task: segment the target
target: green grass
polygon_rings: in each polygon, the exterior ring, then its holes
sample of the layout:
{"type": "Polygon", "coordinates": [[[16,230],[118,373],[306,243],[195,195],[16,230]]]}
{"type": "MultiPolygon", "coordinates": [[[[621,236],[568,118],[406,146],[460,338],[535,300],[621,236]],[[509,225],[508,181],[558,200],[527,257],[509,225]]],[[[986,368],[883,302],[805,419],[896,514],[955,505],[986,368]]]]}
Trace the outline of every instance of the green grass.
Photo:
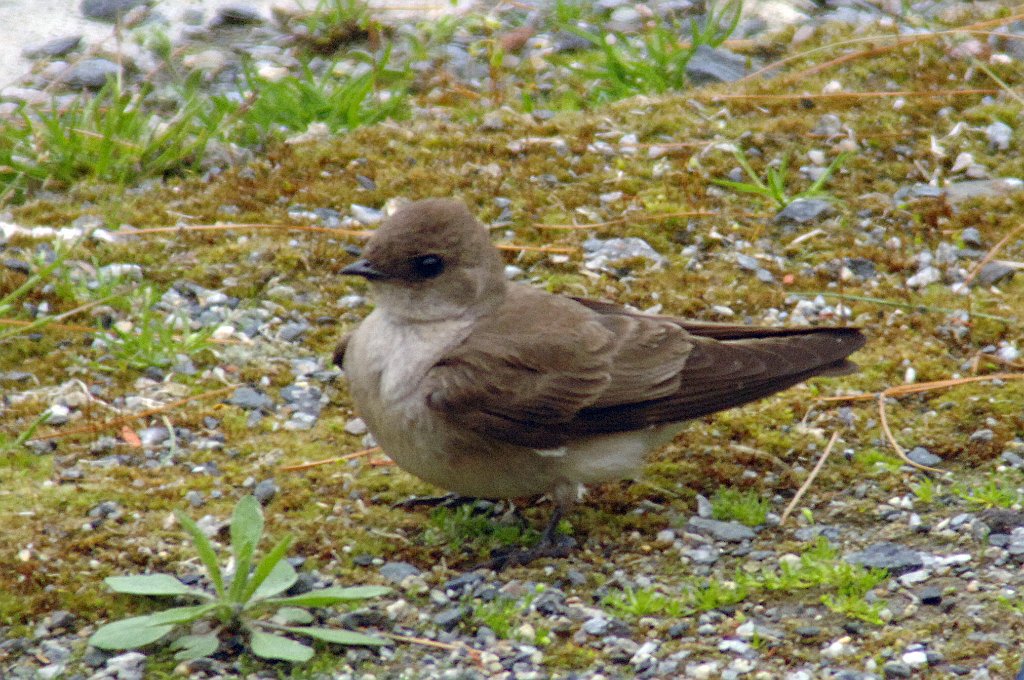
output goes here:
{"type": "Polygon", "coordinates": [[[973,486],[955,485],[952,490],[954,494],[976,507],[987,509],[994,508],[1008,508],[1024,503],[1024,494],[1018,484],[1005,479],[992,477],[982,484],[973,486]]]}
{"type": "Polygon", "coordinates": [[[455,508],[440,507],[433,510],[430,515],[428,526],[423,535],[425,543],[429,545],[444,545],[453,552],[474,552],[478,554],[488,554],[492,548],[517,545],[527,547],[536,543],[540,537],[540,533],[531,528],[525,527],[517,523],[511,524],[496,520],[490,513],[483,512],[471,505],[463,505],[455,508]]]}
{"type": "Polygon", "coordinates": [[[745,491],[721,486],[710,499],[714,519],[726,521],[734,520],[751,527],[763,525],[771,508],[770,502],[762,497],[757,491],[745,491]]]}
{"type": "Polygon", "coordinates": [[[9,200],[23,198],[27,190],[38,187],[58,189],[67,187],[81,179],[124,184],[140,179],[198,167],[221,119],[200,97],[187,97],[181,100],[175,113],[169,116],[147,109],[145,100],[150,90],[144,86],[137,92],[125,92],[116,81],[112,80],[93,96],[82,96],[64,109],[31,110],[22,106],[19,118],[0,124],[0,194],[9,200]]]}

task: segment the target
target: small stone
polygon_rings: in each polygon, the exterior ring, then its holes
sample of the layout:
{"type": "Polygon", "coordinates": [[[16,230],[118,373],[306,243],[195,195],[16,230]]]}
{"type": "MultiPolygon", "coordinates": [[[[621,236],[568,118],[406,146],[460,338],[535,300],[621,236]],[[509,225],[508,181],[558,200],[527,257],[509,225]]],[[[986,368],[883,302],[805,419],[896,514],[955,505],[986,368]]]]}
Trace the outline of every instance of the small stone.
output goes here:
{"type": "Polygon", "coordinates": [[[908,548],[892,542],[878,542],[861,551],[849,554],[844,558],[847,562],[858,564],[870,568],[887,569],[891,575],[896,576],[919,569],[923,566],[923,561],[918,553],[908,548]]]}
{"type": "Polygon", "coordinates": [[[468,610],[463,607],[454,607],[442,611],[433,617],[434,624],[446,631],[452,631],[468,614],[468,610]]]}
{"type": "Polygon", "coordinates": [[[1012,142],[1013,132],[1012,128],[999,120],[989,125],[985,130],[987,139],[992,147],[999,150],[1007,150],[1012,142]]]}
{"type": "Polygon", "coordinates": [[[821,627],[810,625],[796,627],[795,632],[800,636],[806,638],[812,638],[821,635],[822,631],[821,627]]]}
{"type": "Polygon", "coordinates": [[[78,48],[81,43],[83,36],[79,34],[57,37],[40,45],[24,49],[22,54],[27,58],[31,59],[44,58],[55,58],[64,56],[78,48]]]}
{"type": "Polygon", "coordinates": [[[596,617],[586,620],[582,626],[582,630],[587,633],[594,636],[603,635],[608,629],[609,624],[608,620],[602,617],[596,617]]]}
{"type": "Polygon", "coordinates": [[[719,82],[732,82],[744,77],[747,73],[748,58],[722,48],[714,48],[707,45],[699,45],[685,66],[686,76],[693,86],[719,82]]]}
{"type": "Polygon", "coordinates": [[[507,126],[501,111],[490,111],[484,115],[483,120],[479,126],[481,130],[488,132],[492,132],[504,130],[507,126]]]}
{"type": "Polygon", "coordinates": [[[977,285],[988,286],[994,285],[1002,281],[1013,277],[1017,270],[1012,266],[999,262],[988,262],[982,268],[974,280],[977,285]]]}
{"type": "Polygon", "coordinates": [[[246,410],[257,410],[269,413],[273,411],[274,404],[272,399],[262,392],[254,388],[247,386],[240,386],[226,402],[232,405],[237,406],[246,410]]]}
{"type": "Polygon", "coordinates": [[[224,5],[218,8],[216,16],[213,21],[214,25],[249,25],[262,23],[263,19],[258,9],[247,3],[237,2],[224,5]]]}
{"type": "Polygon", "coordinates": [[[145,668],[146,656],[137,652],[129,652],[112,657],[107,660],[105,670],[107,674],[120,680],[143,680],[145,668]]]}
{"type": "Polygon", "coordinates": [[[942,603],[942,589],[933,586],[924,588],[917,594],[921,602],[926,605],[937,606],[942,603]]]}
{"type": "Polygon", "coordinates": [[[914,462],[926,466],[933,467],[943,462],[943,459],[933,454],[924,447],[918,446],[907,452],[907,457],[914,462]]]}
{"type": "Polygon", "coordinates": [[[922,288],[942,280],[942,274],[940,270],[933,266],[926,266],[914,275],[908,278],[906,282],[907,287],[914,288],[922,288]]]}
{"type": "Polygon", "coordinates": [[[81,11],[84,16],[93,20],[110,22],[117,21],[134,8],[149,4],[151,0],[83,0],[80,6],[81,11]]]}
{"type": "Polygon", "coordinates": [[[205,502],[202,492],[195,490],[191,490],[185,494],[185,499],[192,507],[197,508],[201,507],[205,502]]]}
{"type": "Polygon", "coordinates": [[[834,213],[834,208],[830,202],[822,199],[798,199],[788,205],[775,216],[774,221],[779,224],[805,224],[818,221],[834,213]]]}
{"type": "Polygon", "coordinates": [[[420,569],[409,563],[400,561],[386,562],[379,570],[380,575],[395,584],[399,584],[407,578],[411,576],[415,576],[421,573],[420,569]]]}
{"type": "Polygon", "coordinates": [[[261,481],[255,485],[252,494],[260,504],[264,506],[268,504],[274,497],[279,490],[278,486],[273,478],[269,478],[261,481]]]}
{"type": "Polygon", "coordinates": [[[752,529],[735,521],[723,521],[698,517],[691,517],[687,524],[687,528],[698,533],[711,536],[717,540],[732,542],[741,542],[745,540],[752,540],[756,535],[752,529]]]}
{"type": "Polygon", "coordinates": [[[961,233],[961,240],[965,245],[977,248],[983,247],[984,243],[979,230],[973,227],[965,228],[961,233]]]}
{"type": "Polygon", "coordinates": [[[979,429],[972,433],[969,438],[969,442],[974,443],[989,443],[993,441],[995,434],[991,429],[983,428],[984,429],[979,429]]]}
{"type": "Polygon", "coordinates": [[[355,436],[362,436],[368,432],[367,424],[360,418],[356,417],[347,422],[344,427],[344,431],[349,434],[355,436]]]}
{"type": "Polygon", "coordinates": [[[912,670],[908,665],[902,662],[891,661],[884,664],[883,669],[884,676],[887,680],[893,678],[908,678],[912,677],[912,670]]]}
{"type": "Polygon", "coordinates": [[[292,342],[300,338],[310,327],[308,323],[302,322],[292,322],[284,325],[278,333],[278,337],[285,342],[292,342]]]}
{"type": "Polygon", "coordinates": [[[103,87],[109,79],[117,76],[121,68],[115,63],[109,60],[100,58],[92,58],[83,60],[70,67],[63,77],[63,82],[73,89],[98,89],[103,87]]]}
{"type": "Polygon", "coordinates": [[[376,225],[383,220],[384,216],[383,211],[357,204],[351,204],[350,209],[352,217],[361,224],[368,226],[376,225]]]}
{"type": "Polygon", "coordinates": [[[699,517],[707,519],[713,518],[713,507],[709,499],[701,494],[696,494],[697,512],[699,517]]]}

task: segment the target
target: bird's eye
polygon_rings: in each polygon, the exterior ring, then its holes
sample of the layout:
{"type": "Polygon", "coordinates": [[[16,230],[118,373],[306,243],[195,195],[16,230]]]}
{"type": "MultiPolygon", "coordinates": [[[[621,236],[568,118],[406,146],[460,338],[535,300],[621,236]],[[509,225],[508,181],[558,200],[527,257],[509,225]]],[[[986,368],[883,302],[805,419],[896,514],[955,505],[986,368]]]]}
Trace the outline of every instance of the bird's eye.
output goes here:
{"type": "Polygon", "coordinates": [[[441,274],[444,270],[445,265],[443,259],[437,255],[430,254],[416,257],[412,261],[413,268],[417,275],[425,279],[433,278],[441,274]]]}

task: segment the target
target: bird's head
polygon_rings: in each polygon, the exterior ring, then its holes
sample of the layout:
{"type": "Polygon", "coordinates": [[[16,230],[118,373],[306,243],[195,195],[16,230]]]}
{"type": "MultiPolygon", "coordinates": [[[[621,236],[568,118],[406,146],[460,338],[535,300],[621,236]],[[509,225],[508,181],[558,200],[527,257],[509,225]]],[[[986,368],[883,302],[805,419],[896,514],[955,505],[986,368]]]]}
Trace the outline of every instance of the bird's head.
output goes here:
{"type": "Polygon", "coordinates": [[[384,221],[367,243],[361,259],[343,269],[342,274],[362,276],[370,282],[377,305],[387,313],[411,321],[435,321],[482,314],[499,303],[505,292],[505,281],[502,261],[496,248],[490,243],[489,234],[461,202],[448,199],[426,199],[406,205],[384,221]]]}

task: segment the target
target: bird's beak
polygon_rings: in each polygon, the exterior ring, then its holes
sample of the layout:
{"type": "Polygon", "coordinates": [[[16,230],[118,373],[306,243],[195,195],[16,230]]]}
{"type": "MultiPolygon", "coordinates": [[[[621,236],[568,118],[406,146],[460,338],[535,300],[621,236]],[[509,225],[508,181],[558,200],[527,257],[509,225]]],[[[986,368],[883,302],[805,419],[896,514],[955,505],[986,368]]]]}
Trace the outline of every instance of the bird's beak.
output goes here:
{"type": "Polygon", "coordinates": [[[367,259],[360,259],[341,270],[341,274],[348,275],[360,276],[369,280],[377,280],[387,278],[387,275],[377,269],[367,259]]]}

